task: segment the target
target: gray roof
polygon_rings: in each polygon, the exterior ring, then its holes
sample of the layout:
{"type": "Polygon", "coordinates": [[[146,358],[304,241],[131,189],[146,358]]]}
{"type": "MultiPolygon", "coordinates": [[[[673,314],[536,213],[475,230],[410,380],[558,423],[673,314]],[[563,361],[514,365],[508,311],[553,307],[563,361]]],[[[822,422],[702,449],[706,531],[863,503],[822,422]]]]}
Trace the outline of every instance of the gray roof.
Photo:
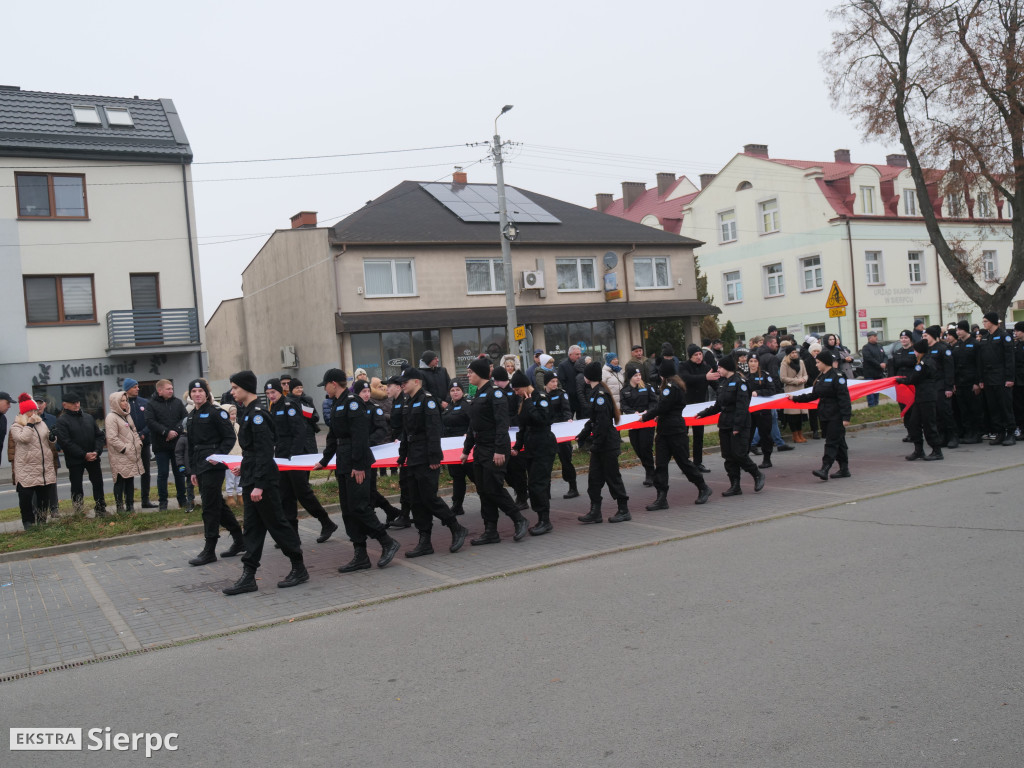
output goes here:
{"type": "MultiPolygon", "coordinates": [[[[420,186],[422,182],[404,181],[332,227],[332,238],[337,243],[375,245],[421,244],[494,244],[498,242],[498,225],[493,222],[465,222],[420,186]]],[[[701,241],[656,229],[523,189],[514,188],[559,219],[560,223],[516,222],[521,234],[513,246],[560,244],[614,245],[653,244],[698,247],[701,241]]],[[[461,185],[466,186],[494,186],[490,185],[461,185]]]]}
{"type": "Polygon", "coordinates": [[[173,103],[170,99],[148,99],[23,91],[10,86],[0,86],[0,156],[100,159],[123,157],[160,162],[192,162],[192,152],[173,103]],[[72,106],[116,107],[127,108],[135,127],[109,126],[103,109],[98,110],[102,120],[102,125],[77,125],[72,110],[72,106]]]}

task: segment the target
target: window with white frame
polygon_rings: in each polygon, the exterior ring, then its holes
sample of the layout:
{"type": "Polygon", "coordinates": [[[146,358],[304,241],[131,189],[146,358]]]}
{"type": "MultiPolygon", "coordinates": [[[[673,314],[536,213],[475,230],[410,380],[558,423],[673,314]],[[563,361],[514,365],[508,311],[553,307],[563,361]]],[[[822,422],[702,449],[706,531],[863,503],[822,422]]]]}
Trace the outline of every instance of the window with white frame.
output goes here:
{"type": "Polygon", "coordinates": [[[823,288],[823,281],[821,261],[821,257],[817,255],[801,259],[802,278],[803,278],[802,290],[805,292],[819,290],[823,288]]]}
{"type": "Polygon", "coordinates": [[[466,259],[467,290],[469,294],[492,293],[504,293],[505,287],[503,263],[501,259],[466,259]]]}
{"type": "Polygon", "coordinates": [[[992,218],[992,210],[991,199],[987,192],[982,191],[978,193],[976,200],[976,216],[979,218],[992,218]]]}
{"type": "Polygon", "coordinates": [[[871,318],[869,321],[869,330],[873,330],[878,334],[879,338],[883,340],[887,339],[887,324],[885,318],[871,318]]]}
{"type": "Polygon", "coordinates": [[[971,313],[957,313],[957,323],[965,321],[970,325],[971,323],[971,313]]]}
{"type": "Polygon", "coordinates": [[[924,254],[920,251],[908,251],[907,257],[908,261],[908,275],[910,284],[923,284],[925,281],[925,275],[924,254]]]}
{"type": "Polygon", "coordinates": [[[730,210],[718,213],[718,219],[720,243],[731,242],[737,240],[737,229],[735,208],[730,210]]]}
{"type": "Polygon", "coordinates": [[[1013,215],[1013,207],[1010,198],[1004,196],[1004,216],[1008,219],[1012,219],[1013,215]]]}
{"type": "Polygon", "coordinates": [[[983,253],[983,258],[982,262],[984,279],[988,282],[998,282],[998,271],[997,252],[994,250],[985,250],[983,253]]]}
{"type": "Polygon", "coordinates": [[[669,272],[669,257],[640,257],[633,260],[635,285],[637,289],[663,289],[671,287],[671,280],[669,272]]]}
{"type": "Polygon", "coordinates": [[[743,301],[743,293],[741,275],[740,271],[735,271],[725,272],[723,275],[726,303],[734,303],[743,301]]]}
{"type": "Polygon", "coordinates": [[[951,192],[946,194],[946,200],[947,216],[952,217],[962,217],[963,213],[962,203],[960,195],[954,192],[951,192]]]}
{"type": "Polygon", "coordinates": [[[860,186],[860,195],[862,211],[863,214],[874,214],[874,188],[869,186],[860,186]]]}
{"type": "Polygon", "coordinates": [[[904,189],[903,192],[904,214],[908,216],[918,216],[917,195],[916,189],[904,189]]]}
{"type": "Polygon", "coordinates": [[[805,334],[808,335],[812,334],[821,335],[825,334],[826,330],[826,325],[823,323],[819,323],[817,324],[811,324],[805,325],[805,334]]]}
{"type": "Polygon", "coordinates": [[[777,263],[763,267],[764,281],[764,293],[765,297],[772,297],[783,296],[785,292],[783,269],[781,263],[777,263]]]}
{"type": "Polygon", "coordinates": [[[780,230],[780,217],[777,197],[758,203],[758,208],[760,227],[761,234],[772,233],[780,230]]]}
{"type": "Polygon", "coordinates": [[[556,259],[557,291],[573,291],[596,290],[596,281],[595,260],[591,258],[581,258],[577,259],[556,259]]]}
{"type": "Polygon", "coordinates": [[[365,294],[367,298],[384,297],[416,296],[416,288],[413,260],[364,260],[364,274],[365,294]]]}
{"type": "Polygon", "coordinates": [[[880,285],[884,283],[884,277],[882,265],[882,253],[879,251],[865,251],[865,258],[866,281],[868,285],[880,285]]]}

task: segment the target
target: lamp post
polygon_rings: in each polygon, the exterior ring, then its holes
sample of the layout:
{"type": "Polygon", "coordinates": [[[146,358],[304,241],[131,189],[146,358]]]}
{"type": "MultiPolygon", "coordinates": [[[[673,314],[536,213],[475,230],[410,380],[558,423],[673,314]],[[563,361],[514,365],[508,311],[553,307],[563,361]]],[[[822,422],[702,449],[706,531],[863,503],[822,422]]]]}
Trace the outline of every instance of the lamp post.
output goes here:
{"type": "Polygon", "coordinates": [[[510,226],[508,218],[503,172],[502,144],[497,127],[497,122],[500,117],[513,108],[513,105],[505,105],[495,120],[492,153],[496,170],[497,192],[499,211],[499,238],[501,246],[505,293],[507,337],[509,351],[519,356],[521,352],[515,339],[515,330],[518,324],[517,320],[510,244],[516,235],[514,225],[510,226]]]}

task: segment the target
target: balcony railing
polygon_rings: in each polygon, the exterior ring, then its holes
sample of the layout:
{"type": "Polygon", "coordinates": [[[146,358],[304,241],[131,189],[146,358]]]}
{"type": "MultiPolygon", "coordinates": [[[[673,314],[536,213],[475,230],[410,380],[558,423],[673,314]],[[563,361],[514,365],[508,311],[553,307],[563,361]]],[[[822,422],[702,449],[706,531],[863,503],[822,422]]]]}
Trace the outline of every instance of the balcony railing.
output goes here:
{"type": "Polygon", "coordinates": [[[184,346],[201,344],[197,312],[194,308],[170,309],[116,310],[107,312],[108,350],[158,346],[184,346]]]}

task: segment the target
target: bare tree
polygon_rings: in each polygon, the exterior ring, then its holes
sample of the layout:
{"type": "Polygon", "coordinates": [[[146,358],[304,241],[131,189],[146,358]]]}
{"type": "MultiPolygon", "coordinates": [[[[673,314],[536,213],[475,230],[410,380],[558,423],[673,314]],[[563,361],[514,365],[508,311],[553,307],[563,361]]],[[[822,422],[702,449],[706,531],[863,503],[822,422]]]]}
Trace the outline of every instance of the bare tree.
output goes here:
{"type": "Polygon", "coordinates": [[[882,139],[899,138],[919,194],[920,209],[931,243],[956,282],[976,305],[1004,317],[1024,278],[1024,0],[846,0],[829,14],[839,24],[830,48],[822,57],[834,103],[859,120],[867,136],[882,139]],[[942,193],[950,193],[955,208],[963,206],[960,216],[996,216],[1011,204],[1012,261],[1004,279],[991,294],[979,282],[978,262],[955,241],[946,238],[940,225],[942,193]],[[928,168],[949,168],[940,173],[928,168]]]}

